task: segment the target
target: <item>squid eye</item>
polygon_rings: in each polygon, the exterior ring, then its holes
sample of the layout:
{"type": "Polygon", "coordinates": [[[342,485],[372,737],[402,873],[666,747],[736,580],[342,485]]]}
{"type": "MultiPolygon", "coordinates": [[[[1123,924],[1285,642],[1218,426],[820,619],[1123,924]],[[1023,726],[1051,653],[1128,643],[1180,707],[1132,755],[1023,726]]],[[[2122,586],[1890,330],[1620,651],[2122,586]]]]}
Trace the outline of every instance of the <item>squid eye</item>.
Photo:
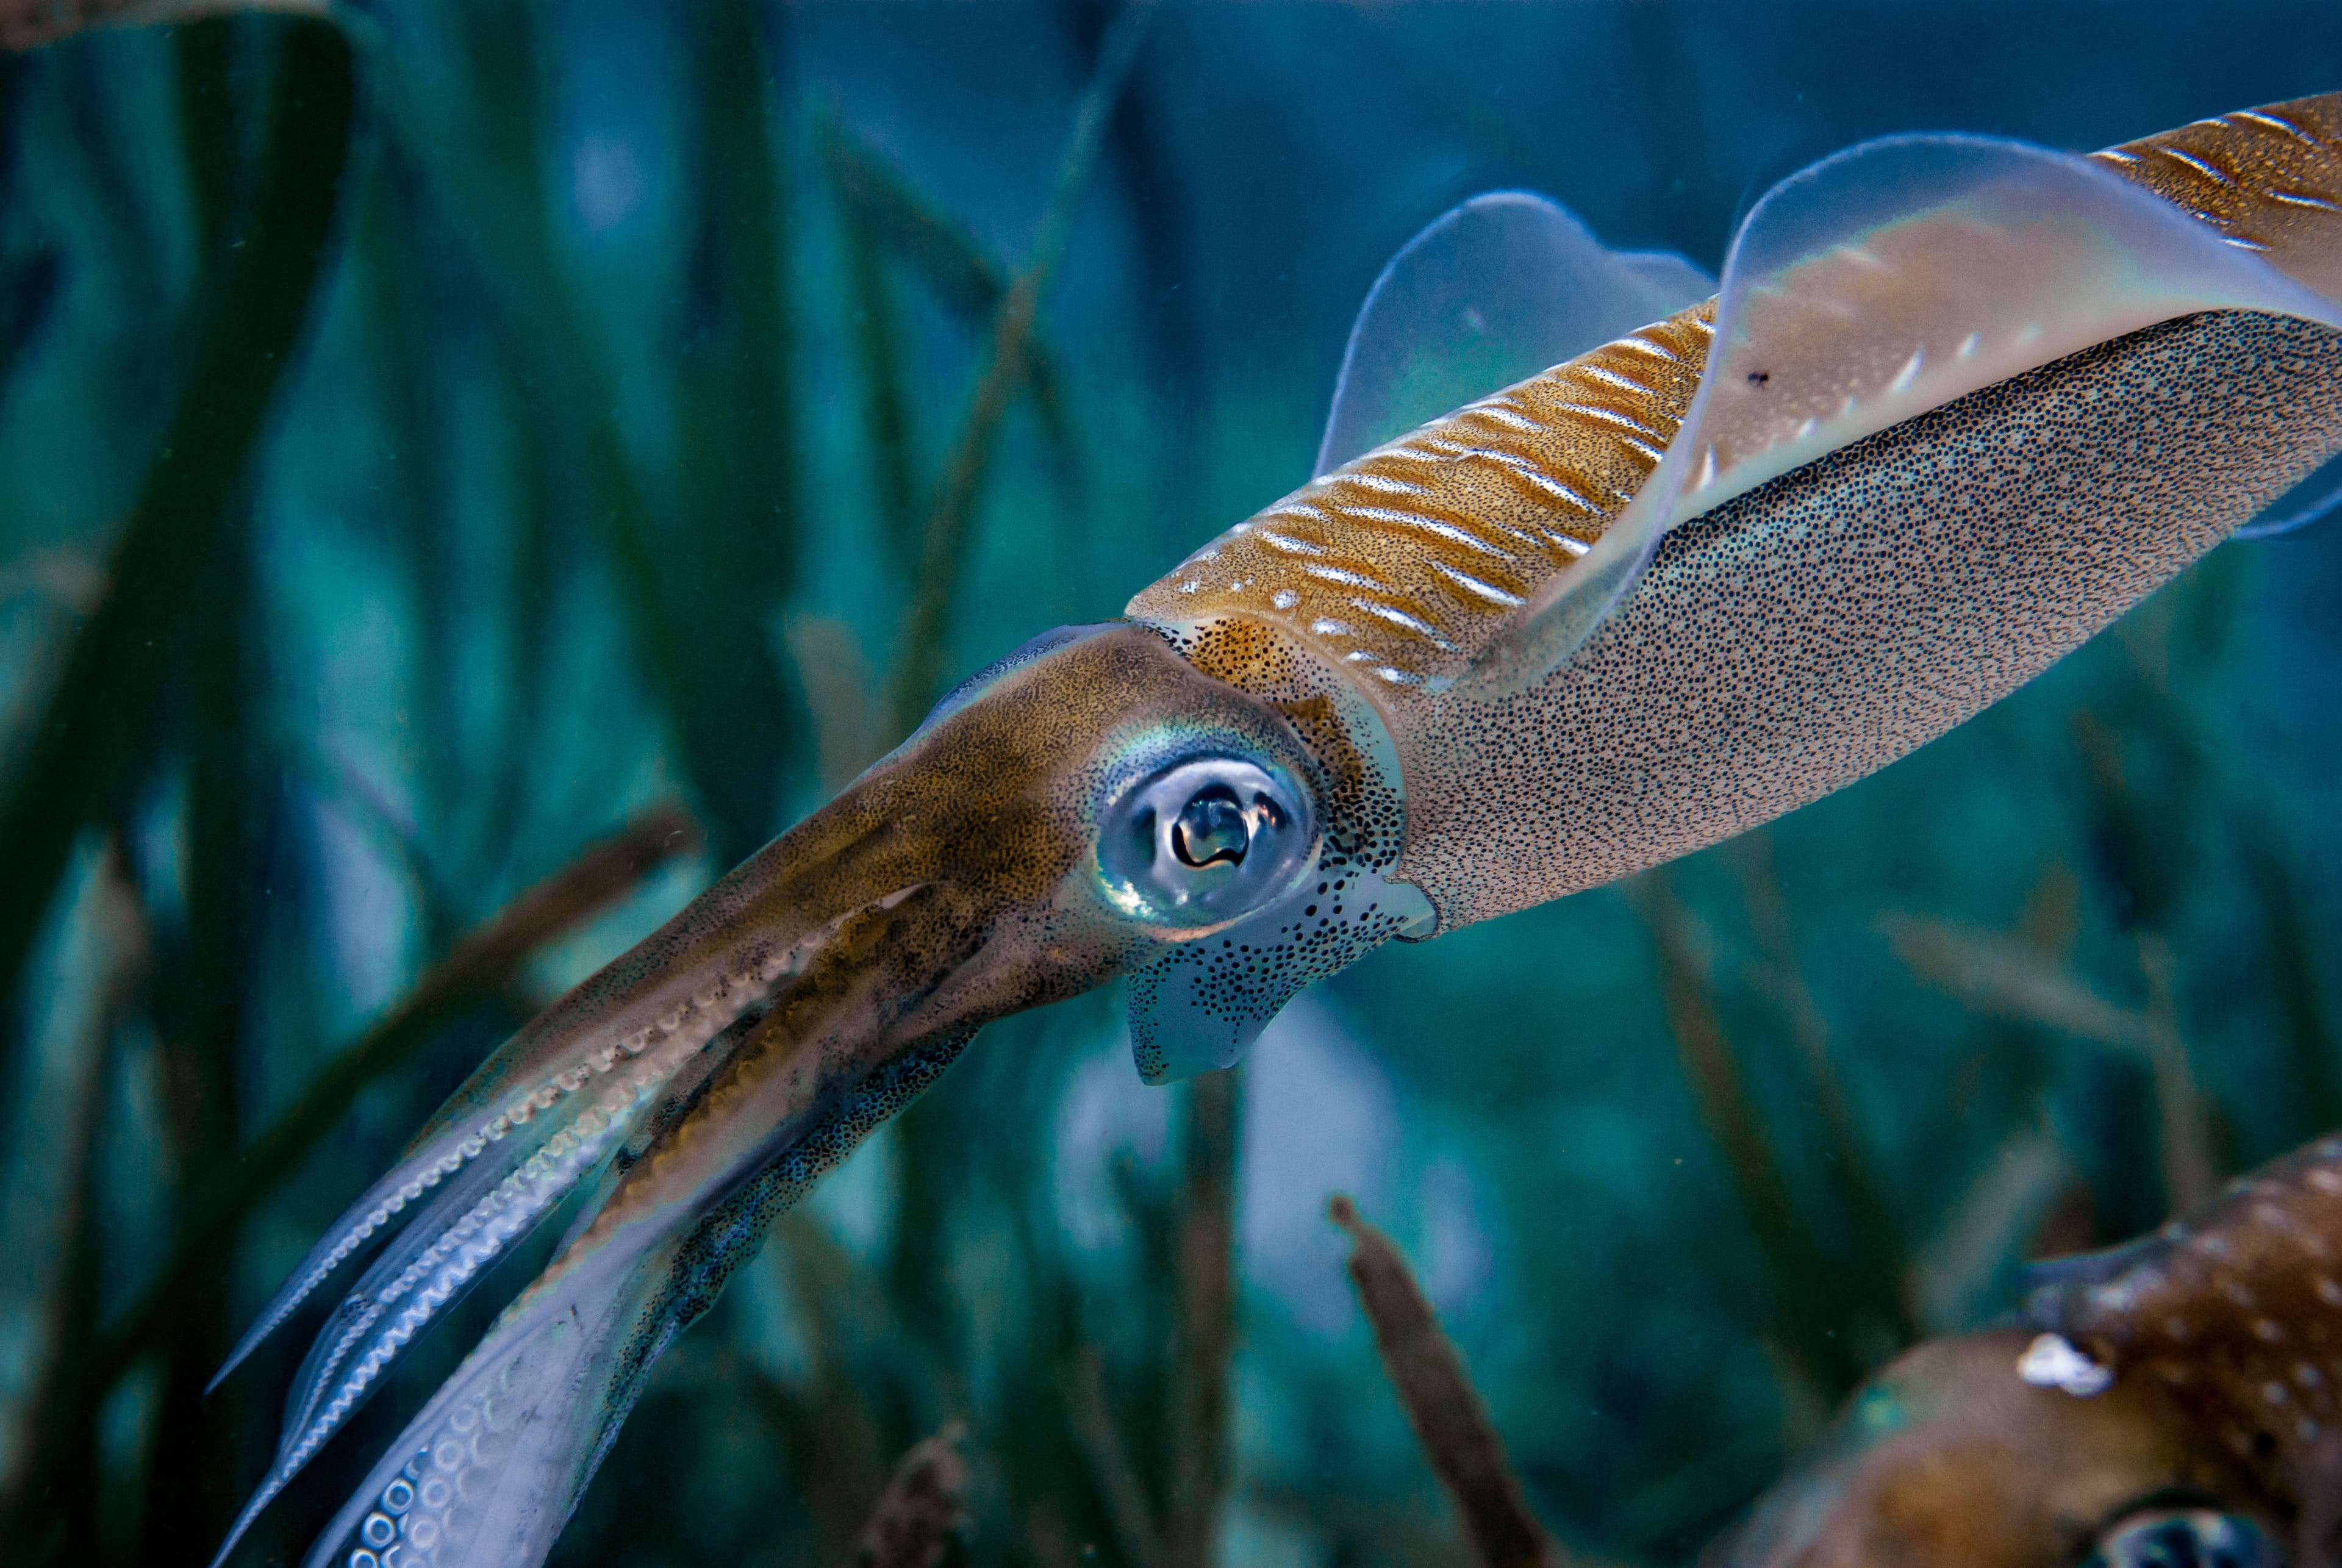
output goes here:
{"type": "Polygon", "coordinates": [[[2249,1519],[2208,1509],[2173,1508],[2133,1515],[2102,1533],[2085,1568],[2277,1568],[2278,1558],[2267,1534],[2249,1519]]]}
{"type": "Polygon", "coordinates": [[[1241,758],[1215,756],[1184,761],[1146,776],[1113,797],[1102,810],[1097,860],[1109,895],[1126,912],[1155,924],[1192,926],[1216,924],[1246,914],[1281,894],[1311,862],[1315,846],[1307,799],[1289,774],[1241,758]]]}

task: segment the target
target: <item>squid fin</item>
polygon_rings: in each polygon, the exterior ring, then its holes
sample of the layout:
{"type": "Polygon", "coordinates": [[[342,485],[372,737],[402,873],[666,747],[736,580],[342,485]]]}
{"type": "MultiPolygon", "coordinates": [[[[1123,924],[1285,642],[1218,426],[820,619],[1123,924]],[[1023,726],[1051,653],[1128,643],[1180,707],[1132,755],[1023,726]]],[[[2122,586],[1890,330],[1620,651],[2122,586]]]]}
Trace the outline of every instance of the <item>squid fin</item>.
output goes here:
{"type": "Polygon", "coordinates": [[[1715,282],[1682,257],[1661,253],[1616,253],[1605,248],[1579,219],[1546,196],[1500,190],[1474,196],[1431,223],[1394,256],[1372,285],[1350,335],[1313,476],[1319,476],[1419,424],[1673,313],[1712,292],[1715,282]]]}
{"type": "Polygon", "coordinates": [[[1874,140],[1820,162],[1777,185],[1752,208],[1728,254],[1701,387],[1657,469],[1586,555],[1531,600],[1458,684],[1472,695],[1496,696],[1540,680],[1576,650],[1638,575],[1667,530],[1771,479],[1902,421],[2092,345],[2182,315],[2214,308],[2254,309],[2342,326],[2342,310],[2257,255],[2093,160],[2001,140],[1932,135],[1874,140]]]}

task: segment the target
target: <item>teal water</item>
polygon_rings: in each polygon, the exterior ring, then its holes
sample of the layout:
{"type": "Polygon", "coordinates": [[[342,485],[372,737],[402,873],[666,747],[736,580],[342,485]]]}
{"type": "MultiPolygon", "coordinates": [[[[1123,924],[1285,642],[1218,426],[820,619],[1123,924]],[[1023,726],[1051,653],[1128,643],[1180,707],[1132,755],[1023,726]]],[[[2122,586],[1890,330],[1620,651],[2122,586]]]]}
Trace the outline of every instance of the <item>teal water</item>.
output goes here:
{"type": "MultiPolygon", "coordinates": [[[[0,65],[0,949],[8,967],[0,1148],[0,1561],[206,1563],[266,1462],[308,1320],[205,1398],[202,1387],[267,1293],[486,1050],[896,739],[915,653],[953,681],[1048,625],[1105,618],[1194,545],[1306,478],[1352,312],[1390,252],[1461,196],[1500,185],[1547,192],[1612,243],[1717,265],[1736,216],[1774,177],[1862,136],[1910,128],[1982,130],[2081,149],[2342,84],[2342,14],[2322,5],[1166,6],[1152,20],[1039,304],[1036,361],[969,487],[952,483],[1003,291],[1027,265],[1107,16],[1090,6],[373,3],[347,14],[355,95],[342,115],[317,31],[270,16],[85,35],[0,65]],[[634,816],[671,802],[696,828],[515,962],[406,1003],[466,934],[634,816]],[[931,520],[958,500],[968,528],[929,646],[904,645],[931,520]]],[[[2336,962],[2342,534],[2227,546],[2014,699],[1860,786],[1656,874],[1365,961],[1288,1009],[1243,1070],[1233,1154],[1236,1324],[1225,1419],[1189,1414],[1218,1363],[1182,1328],[1182,1236],[1210,1207],[1195,1090],[1140,1086],[1112,991],[1003,1023],[822,1187],[663,1362],[555,1558],[616,1564],[841,1562],[896,1457],[950,1420],[966,1424],[970,1562],[1456,1562],[1460,1537],[1376,1362],[1323,1205],[1343,1190],[1412,1257],[1550,1530],[1593,1556],[1682,1562],[1777,1473],[1857,1379],[1912,1339],[1989,1319],[2026,1257],[2128,1237],[2162,1221],[2194,1178],[2173,1118],[2223,1177],[2342,1122],[2336,962]],[[2194,1085],[2174,1102],[2109,1015],[2176,1030],[2194,1085]],[[1225,1497],[1198,1515],[1192,1474],[1225,1453],[1225,1497]]],[[[544,1253],[551,1232],[442,1325],[240,1546],[236,1563],[290,1562],[544,1253]]]]}

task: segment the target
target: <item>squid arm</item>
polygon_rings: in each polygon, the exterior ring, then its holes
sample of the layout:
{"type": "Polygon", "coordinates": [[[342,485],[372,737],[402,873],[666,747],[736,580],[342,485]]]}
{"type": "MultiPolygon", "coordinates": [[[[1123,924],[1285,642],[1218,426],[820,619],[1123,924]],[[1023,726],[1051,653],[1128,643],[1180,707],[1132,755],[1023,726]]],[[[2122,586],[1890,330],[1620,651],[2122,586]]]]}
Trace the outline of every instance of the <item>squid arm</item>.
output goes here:
{"type": "Polygon", "coordinates": [[[1866,774],[2006,694],[2342,451],[2342,95],[2226,116],[2087,160],[1969,138],[1904,138],[1841,154],[1768,195],[1734,242],[1716,300],[1680,259],[1612,256],[1551,204],[1516,195],[1468,204],[1393,262],[1354,335],[1318,479],[1206,546],[1129,604],[1125,621],[1047,634],[956,691],[904,745],[527,1027],[482,1066],[268,1303],[237,1359],[369,1253],[295,1381],[280,1448],[237,1531],[292,1478],[455,1297],[574,1193],[599,1193],[554,1260],[396,1443],[308,1560],[365,1568],[541,1562],[661,1347],[701,1310],[773,1214],[993,1019],[1125,977],[1140,1071],[1154,1082],[1234,1061],[1290,995],[1395,936],[1417,939],[1582,889],[1725,837],[1866,774]],[[1356,456],[1445,387],[1517,372],[1517,354],[1566,360],[1356,456]]]}

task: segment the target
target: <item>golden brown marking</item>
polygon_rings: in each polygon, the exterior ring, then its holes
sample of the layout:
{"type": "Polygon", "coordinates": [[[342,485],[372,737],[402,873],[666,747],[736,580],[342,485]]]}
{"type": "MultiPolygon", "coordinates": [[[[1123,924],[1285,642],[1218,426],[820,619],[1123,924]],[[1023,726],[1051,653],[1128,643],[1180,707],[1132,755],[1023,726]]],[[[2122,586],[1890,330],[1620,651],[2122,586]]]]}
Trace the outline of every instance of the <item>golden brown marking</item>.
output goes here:
{"type": "Polygon", "coordinates": [[[1279,622],[1331,662],[1358,669],[1368,690],[1414,684],[1434,655],[1475,648],[1550,575],[1579,556],[1649,474],[1688,406],[1707,354],[1710,301],[1464,408],[1303,488],[1226,534],[1130,603],[1131,615],[1176,624],[1238,614],[1279,622]]]}
{"type": "Polygon", "coordinates": [[[2230,241],[2261,255],[2297,280],[2330,296],[2342,295],[2342,95],[2329,95],[2235,113],[2196,123],[2093,155],[2127,178],[2209,223],[2230,241]]]}

